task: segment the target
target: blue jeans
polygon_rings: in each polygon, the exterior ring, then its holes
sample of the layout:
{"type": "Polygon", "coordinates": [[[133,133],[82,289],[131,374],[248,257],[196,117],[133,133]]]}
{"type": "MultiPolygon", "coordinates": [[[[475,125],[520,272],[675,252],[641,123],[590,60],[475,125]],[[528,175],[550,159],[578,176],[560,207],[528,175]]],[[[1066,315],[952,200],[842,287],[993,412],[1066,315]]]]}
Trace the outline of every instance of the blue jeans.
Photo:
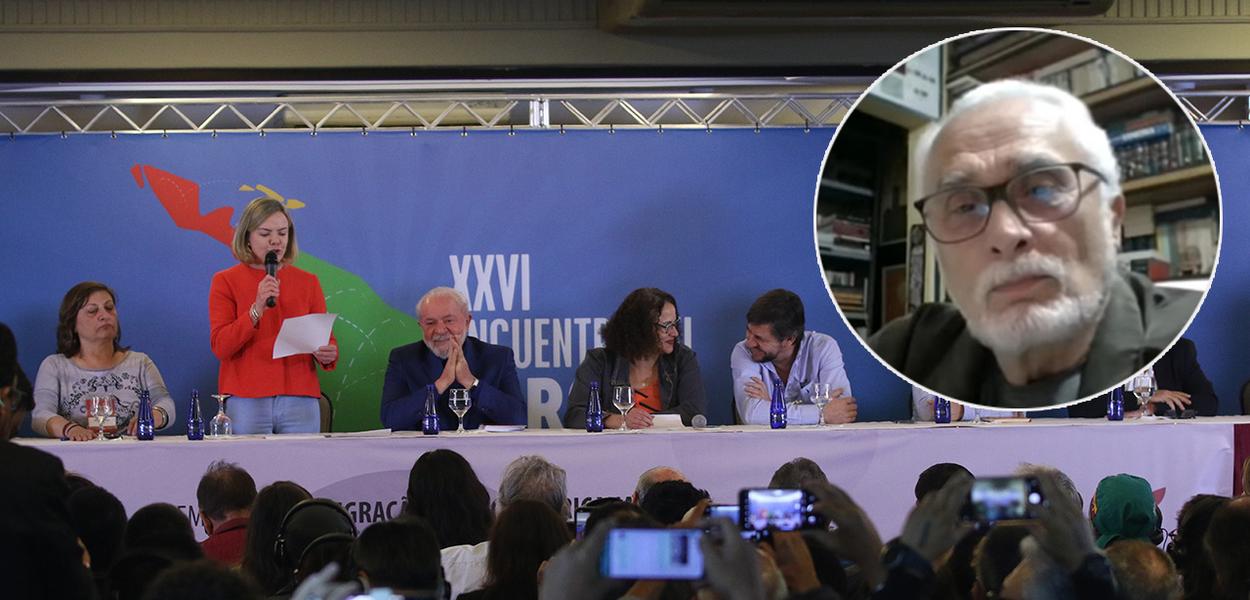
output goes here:
{"type": "Polygon", "coordinates": [[[282,433],[317,433],[320,429],[320,407],[318,398],[306,396],[278,396],[251,398],[233,396],[226,400],[226,414],[230,417],[234,435],[282,433]]]}

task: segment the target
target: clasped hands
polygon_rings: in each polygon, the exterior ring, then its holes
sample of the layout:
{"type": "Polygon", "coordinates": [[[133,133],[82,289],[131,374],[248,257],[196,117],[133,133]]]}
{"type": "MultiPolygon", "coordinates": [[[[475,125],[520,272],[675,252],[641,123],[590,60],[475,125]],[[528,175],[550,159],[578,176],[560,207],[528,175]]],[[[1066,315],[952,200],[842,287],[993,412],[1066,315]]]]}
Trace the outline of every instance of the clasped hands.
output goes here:
{"type": "MultiPolygon", "coordinates": [[[[830,401],[822,410],[826,424],[841,424],[853,422],[857,419],[857,403],[854,397],[845,394],[845,389],[840,387],[832,390],[830,394],[830,401]]],[[[770,402],[768,390],[761,378],[753,377],[743,386],[748,397],[770,402]]]]}
{"type": "Polygon", "coordinates": [[[452,336],[455,342],[449,352],[444,370],[440,376],[435,382],[436,390],[440,395],[454,383],[458,383],[467,390],[471,387],[476,378],[469,368],[463,352],[463,336],[452,336]]]}

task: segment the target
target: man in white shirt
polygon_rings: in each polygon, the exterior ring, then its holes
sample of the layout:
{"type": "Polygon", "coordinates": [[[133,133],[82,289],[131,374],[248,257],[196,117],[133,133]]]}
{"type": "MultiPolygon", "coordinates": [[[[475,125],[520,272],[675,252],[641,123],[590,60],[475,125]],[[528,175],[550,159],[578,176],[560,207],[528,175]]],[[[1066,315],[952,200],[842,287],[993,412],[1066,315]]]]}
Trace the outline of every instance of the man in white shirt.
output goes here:
{"type": "Polygon", "coordinates": [[[787,422],[795,424],[816,424],[822,411],[810,401],[812,385],[816,383],[831,383],[831,400],[823,409],[825,422],[831,424],[851,423],[857,418],[857,407],[843,364],[841,352],[836,341],[826,334],[805,330],[804,308],[801,299],[790,290],[776,289],[765,293],[754,302],[747,313],[747,327],[745,340],[736,344],[731,354],[731,370],[733,379],[736,412],[739,422],[753,424],[768,424],[772,386],[781,385],[783,400],[789,405],[787,422]]]}

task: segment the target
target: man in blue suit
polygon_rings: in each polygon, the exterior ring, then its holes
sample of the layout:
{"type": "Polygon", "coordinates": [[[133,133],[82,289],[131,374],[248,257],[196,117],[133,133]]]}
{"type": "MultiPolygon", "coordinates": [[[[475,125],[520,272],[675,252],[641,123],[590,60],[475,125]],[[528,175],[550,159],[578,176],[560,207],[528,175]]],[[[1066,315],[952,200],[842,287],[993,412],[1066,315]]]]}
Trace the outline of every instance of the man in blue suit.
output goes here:
{"type": "Polygon", "coordinates": [[[527,419],[526,403],[518,379],[513,352],[510,348],[487,343],[465,335],[472,318],[466,298],[453,288],[437,287],[426,293],[417,304],[417,313],[424,340],[394,349],[390,354],[381,403],[381,420],[384,426],[396,430],[420,430],[425,408],[427,384],[433,384],[438,395],[437,404],[441,429],[454,429],[458,423],[448,405],[448,388],[469,389],[473,407],[465,414],[465,429],[474,429],[484,424],[525,424],[527,419]]]}

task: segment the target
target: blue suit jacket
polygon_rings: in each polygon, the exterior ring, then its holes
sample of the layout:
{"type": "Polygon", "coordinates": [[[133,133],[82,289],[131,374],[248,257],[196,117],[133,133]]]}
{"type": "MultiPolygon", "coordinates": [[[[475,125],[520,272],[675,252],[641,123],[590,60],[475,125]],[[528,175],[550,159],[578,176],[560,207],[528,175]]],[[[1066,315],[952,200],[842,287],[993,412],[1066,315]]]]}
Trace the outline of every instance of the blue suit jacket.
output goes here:
{"type": "MultiPolygon", "coordinates": [[[[465,337],[464,354],[470,370],[479,381],[479,385],[471,392],[472,406],[465,416],[465,429],[472,429],[484,424],[525,424],[527,420],[526,402],[519,383],[512,349],[508,347],[490,344],[473,337],[465,337]]],[[[423,341],[395,348],[390,355],[384,384],[380,414],[383,425],[394,430],[421,430],[426,397],[426,385],[435,383],[445,368],[446,360],[435,355],[423,341]]],[[[447,390],[437,400],[441,430],[456,429],[458,419],[448,406],[447,390]]],[[[464,387],[454,382],[448,389],[464,387]]]]}

